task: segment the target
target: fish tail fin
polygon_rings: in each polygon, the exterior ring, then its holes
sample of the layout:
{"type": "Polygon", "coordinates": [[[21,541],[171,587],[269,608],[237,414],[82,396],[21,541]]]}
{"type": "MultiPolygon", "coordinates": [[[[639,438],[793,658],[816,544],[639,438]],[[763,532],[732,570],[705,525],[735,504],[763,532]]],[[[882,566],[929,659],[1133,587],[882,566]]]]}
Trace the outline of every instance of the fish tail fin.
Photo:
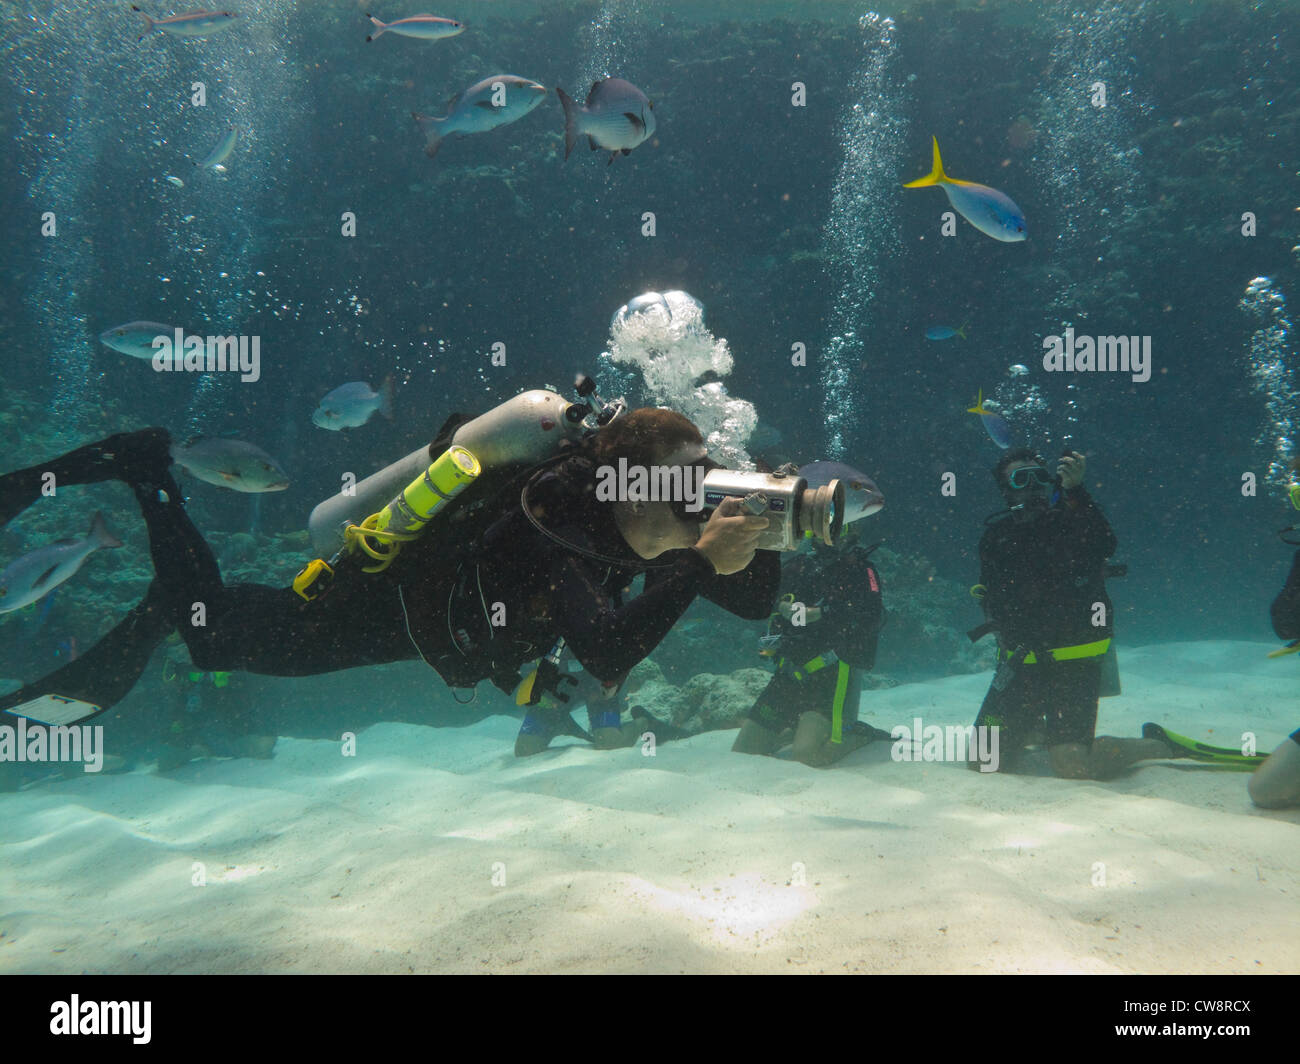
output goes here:
{"type": "Polygon", "coordinates": [[[982,396],[982,390],[980,388],[975,406],[967,409],[967,413],[972,413],[980,415],[987,415],[991,412],[984,407],[982,396]]]}
{"type": "Polygon", "coordinates": [[[137,6],[133,4],[132,11],[138,13],[145,19],[146,25],[145,29],[137,39],[142,41],[146,35],[155,29],[155,20],[143,11],[137,6]]]}
{"type": "Polygon", "coordinates": [[[965,330],[968,323],[964,322],[956,331],[956,334],[962,338],[963,340],[967,339],[965,330]]]}
{"type": "Polygon", "coordinates": [[[933,164],[932,171],[927,175],[914,181],[904,184],[904,188],[911,188],[926,187],[943,183],[948,180],[943,170],[937,138],[933,136],[933,164]]]}
{"type": "Polygon", "coordinates": [[[565,121],[565,159],[568,159],[577,141],[579,133],[577,127],[578,109],[575,101],[561,88],[557,86],[556,93],[562,105],[565,121]]]}
{"type": "Polygon", "coordinates": [[[441,145],[443,137],[437,130],[436,124],[442,122],[441,118],[426,116],[417,112],[411,112],[413,118],[426,137],[425,154],[431,158],[436,156],[441,145]]]}
{"type": "Polygon", "coordinates": [[[123,545],[109,529],[101,510],[94,515],[90,529],[89,534],[95,541],[98,548],[119,548],[123,545]]]}
{"type": "Polygon", "coordinates": [[[382,34],[389,28],[387,24],[378,19],[367,12],[366,16],[378,31],[366,36],[367,43],[372,41],[382,34]]]}
{"type": "Polygon", "coordinates": [[[381,403],[378,411],[389,420],[393,420],[394,386],[393,376],[389,375],[384,378],[380,388],[381,403]]]}

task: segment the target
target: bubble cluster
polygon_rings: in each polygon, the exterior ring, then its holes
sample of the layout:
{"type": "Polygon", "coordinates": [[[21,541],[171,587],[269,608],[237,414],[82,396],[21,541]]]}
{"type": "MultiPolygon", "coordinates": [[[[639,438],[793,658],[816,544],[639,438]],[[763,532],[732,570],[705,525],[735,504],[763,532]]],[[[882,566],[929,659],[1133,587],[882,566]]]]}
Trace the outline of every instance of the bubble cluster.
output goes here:
{"type": "Polygon", "coordinates": [[[1263,400],[1265,411],[1263,423],[1255,438],[1255,446],[1268,455],[1267,483],[1284,490],[1290,482],[1289,468],[1294,455],[1294,416],[1297,400],[1291,343],[1292,323],[1286,318],[1286,299],[1270,277],[1256,277],[1249,282],[1239,306],[1255,324],[1245,355],[1246,369],[1253,391],[1263,400]]]}
{"type": "Polygon", "coordinates": [[[714,459],[735,468],[753,468],[745,445],[757,424],[757,413],[751,402],[729,396],[722,381],[714,379],[729,375],[735,362],[725,339],[714,337],[704,322],[704,309],[697,299],[680,290],[663,293],[647,293],[621,308],[612,318],[608,350],[600,355],[602,390],[613,393],[609,383],[616,379],[605,367],[631,367],[640,373],[641,387],[625,377],[617,383],[632,385],[623,390],[634,406],[649,404],[670,406],[692,420],[702,432],[714,459]]]}
{"type": "Polygon", "coordinates": [[[847,87],[852,102],[843,110],[838,131],[842,159],[832,192],[831,205],[823,237],[828,272],[840,285],[830,316],[831,337],[821,364],[822,417],[826,426],[825,451],[829,457],[843,458],[850,443],[847,435],[865,419],[864,394],[859,382],[869,355],[861,338],[870,324],[875,293],[882,287],[882,264],[899,253],[896,186],[905,129],[903,89],[893,70],[898,52],[896,24],[891,19],[870,11],[858,21],[864,37],[865,56],[847,87]]]}

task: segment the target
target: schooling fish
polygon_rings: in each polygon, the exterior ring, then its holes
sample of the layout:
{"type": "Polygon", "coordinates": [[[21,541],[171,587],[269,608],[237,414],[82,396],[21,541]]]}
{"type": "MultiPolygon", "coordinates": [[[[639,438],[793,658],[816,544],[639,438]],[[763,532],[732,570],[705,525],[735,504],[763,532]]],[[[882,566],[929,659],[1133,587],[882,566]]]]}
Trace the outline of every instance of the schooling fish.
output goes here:
{"type": "Polygon", "coordinates": [[[903,188],[916,188],[937,185],[943,188],[952,207],[978,230],[997,240],[1005,242],[1016,242],[1025,240],[1025,218],[1017,205],[1003,193],[988,186],[947,177],[943,170],[936,136],[933,140],[933,168],[930,174],[917,180],[904,184],[903,188]]]}
{"type": "Polygon", "coordinates": [[[454,20],[425,14],[415,15],[385,23],[368,13],[366,16],[377,30],[365,38],[368,43],[388,31],[398,35],[428,40],[437,40],[457,35],[464,31],[463,24],[454,20]]]}
{"type": "Polygon", "coordinates": [[[656,126],[652,103],[640,89],[623,79],[607,78],[594,82],[584,105],[580,106],[559,87],[556,91],[564,110],[565,120],[565,159],[569,157],[579,136],[586,135],[593,151],[603,149],[610,152],[610,164],[619,153],[626,155],[649,138],[654,132],[656,126]]]}
{"type": "Polygon", "coordinates": [[[988,408],[986,403],[983,399],[981,389],[978,395],[976,405],[967,409],[967,413],[973,413],[981,416],[984,425],[989,436],[998,447],[1005,450],[1011,446],[1013,436],[1012,429],[1004,417],[997,411],[988,408]]]}
{"type": "Polygon", "coordinates": [[[102,513],[96,512],[88,533],[83,539],[64,539],[33,551],[16,560],[0,574],[0,613],[12,612],[38,600],[75,574],[89,556],[100,549],[121,547],[122,543],[108,530],[102,513]]]}
{"type": "Polygon", "coordinates": [[[99,335],[99,341],[112,349],[128,356],[141,359],[152,359],[158,349],[154,345],[155,337],[164,336],[171,342],[177,329],[173,326],[150,321],[135,321],[106,330],[99,335]]]}
{"type": "Polygon", "coordinates": [[[251,443],[231,438],[197,438],[182,446],[173,444],[171,451],[173,461],[192,476],[207,483],[244,493],[259,493],[285,490],[289,485],[289,478],[275,459],[251,443]]]}
{"type": "Polygon", "coordinates": [[[797,474],[807,481],[808,487],[815,488],[827,485],[833,479],[840,479],[844,486],[846,510],[844,520],[846,524],[879,512],[884,506],[884,496],[869,477],[844,463],[832,461],[816,461],[800,467],[797,474]]]}
{"type": "Polygon", "coordinates": [[[312,414],[312,421],[316,426],[333,431],[361,426],[367,423],[376,411],[391,420],[393,415],[393,382],[391,377],[386,377],[378,391],[373,390],[367,382],[350,382],[331,391],[321,400],[317,410],[312,414]]]}
{"type": "Polygon", "coordinates": [[[155,19],[133,4],[131,9],[142,16],[148,24],[145,31],[138,39],[142,41],[148,33],[156,29],[167,34],[180,37],[194,38],[208,36],[229,28],[237,16],[231,12],[221,12],[202,10],[155,19]]]}
{"type": "Polygon", "coordinates": [[[539,83],[513,75],[497,75],[483,80],[449,99],[447,113],[441,117],[430,117],[413,112],[412,116],[427,136],[426,153],[430,158],[436,155],[443,140],[450,136],[482,133],[520,119],[540,104],[547,90],[539,83]]]}
{"type": "Polygon", "coordinates": [[[205,159],[195,164],[199,169],[214,169],[224,163],[233,151],[238,139],[238,130],[232,127],[212,150],[205,159]]]}
{"type": "Polygon", "coordinates": [[[939,325],[928,327],[925,332],[926,339],[933,341],[942,341],[957,337],[966,339],[965,329],[966,325],[964,324],[959,328],[955,329],[951,327],[939,325]]]}

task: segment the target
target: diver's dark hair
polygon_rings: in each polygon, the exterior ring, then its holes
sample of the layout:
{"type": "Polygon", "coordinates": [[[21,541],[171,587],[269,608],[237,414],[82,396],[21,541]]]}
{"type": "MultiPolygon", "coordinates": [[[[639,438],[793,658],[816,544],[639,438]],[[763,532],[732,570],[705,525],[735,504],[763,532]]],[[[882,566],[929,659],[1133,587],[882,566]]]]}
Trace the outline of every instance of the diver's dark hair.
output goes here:
{"type": "Polygon", "coordinates": [[[597,433],[592,443],[592,453],[598,463],[615,465],[622,457],[630,465],[649,466],[662,463],[666,457],[687,444],[703,446],[704,440],[698,428],[682,414],[666,408],[639,408],[614,420],[597,433]]]}
{"type": "Polygon", "coordinates": [[[1042,464],[1042,459],[1033,448],[1023,446],[1010,449],[1005,452],[992,470],[993,475],[999,487],[1004,486],[1006,470],[1014,463],[1027,461],[1042,464]]]}

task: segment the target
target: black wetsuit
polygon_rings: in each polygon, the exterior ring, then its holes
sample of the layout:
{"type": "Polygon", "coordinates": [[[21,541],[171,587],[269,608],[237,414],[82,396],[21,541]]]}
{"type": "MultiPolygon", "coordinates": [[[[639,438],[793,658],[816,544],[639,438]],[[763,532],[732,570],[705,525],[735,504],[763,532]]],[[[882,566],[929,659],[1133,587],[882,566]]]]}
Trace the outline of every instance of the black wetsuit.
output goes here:
{"type": "MultiPolygon", "coordinates": [[[[1294,555],[1291,568],[1284,586],[1272,603],[1270,612],[1274,630],[1278,637],[1289,642],[1300,639],[1300,549],[1294,555]]],[[[1288,738],[1300,745],[1300,729],[1296,729],[1288,738]]]]}
{"type": "Polygon", "coordinates": [[[1117,548],[1116,538],[1100,508],[1082,487],[1065,492],[1061,500],[1036,519],[1018,523],[1010,515],[995,522],[985,532],[979,544],[984,611],[998,633],[1000,670],[982,705],[976,726],[1001,726],[1000,743],[1012,752],[1035,730],[1044,726],[1047,746],[1073,742],[1091,744],[1095,734],[1101,655],[1055,661],[1047,651],[1090,644],[1112,637],[1112,606],[1105,587],[1105,563],[1117,548]],[[1034,652],[1034,663],[1002,664],[1007,653],[1019,650],[1034,652]],[[1104,624],[1094,625],[1098,603],[1104,605],[1104,624]]]}
{"type": "Polygon", "coordinates": [[[452,686],[469,686],[488,678],[504,690],[513,690],[520,665],[548,651],[558,635],[564,637],[580,662],[601,681],[616,681],[655,647],[699,593],[744,618],[768,617],[779,579],[778,555],[761,550],[743,572],[721,577],[695,549],[667,552],[655,568],[630,552],[616,528],[611,507],[594,501],[592,467],[574,458],[561,471],[544,474],[529,497],[540,520],[558,536],[619,560],[617,565],[590,560],[546,537],[527,521],[516,502],[488,532],[479,550],[453,550],[446,536],[430,535],[406,546],[396,562],[383,573],[365,574],[357,564],[341,564],[327,594],[307,603],[290,588],[251,584],[224,585],[213,553],[183,509],[181,492],[168,473],[158,471],[131,484],[146,522],[156,576],[144,600],[100,642],[68,666],[0,700],[2,710],[49,692],[76,697],[109,708],[133,687],[160,640],[179,629],[197,669],[298,676],[422,657],[452,686]],[[642,569],[647,571],[645,592],[623,605],[618,595],[642,569]]]}
{"type": "Polygon", "coordinates": [[[813,711],[832,718],[838,690],[842,701],[844,723],[856,722],[861,688],[860,671],[874,666],[878,637],[884,621],[881,579],[866,551],[850,548],[836,552],[826,550],[794,558],[781,569],[781,593],[794,595],[795,601],[821,610],[820,620],[796,626],[778,615],[772,618],[771,634],[781,637],[774,649],[777,671],[767,687],[761,692],[748,717],[776,732],[795,727],[802,712],[813,711]]]}

